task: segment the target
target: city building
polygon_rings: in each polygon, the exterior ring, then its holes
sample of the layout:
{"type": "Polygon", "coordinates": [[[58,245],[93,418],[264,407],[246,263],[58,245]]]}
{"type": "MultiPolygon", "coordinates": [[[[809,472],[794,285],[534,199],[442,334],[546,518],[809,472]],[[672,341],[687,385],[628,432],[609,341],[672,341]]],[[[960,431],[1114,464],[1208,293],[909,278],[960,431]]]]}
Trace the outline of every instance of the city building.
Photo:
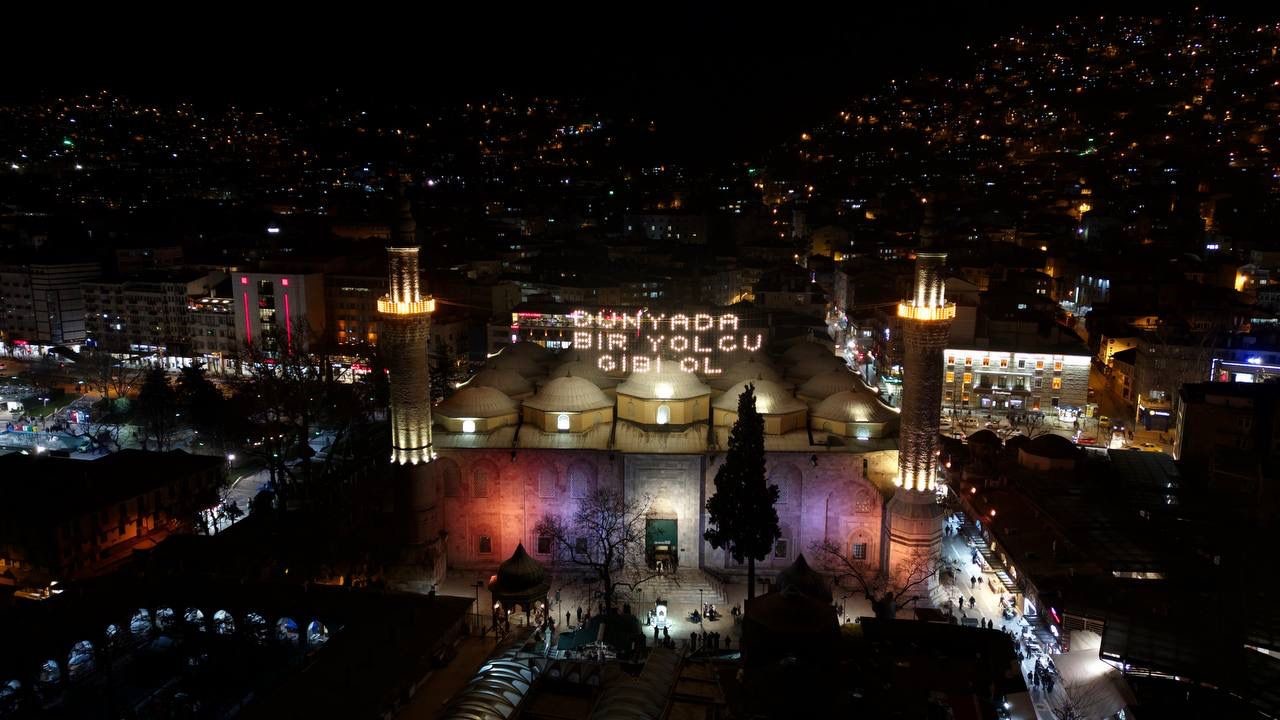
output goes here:
{"type": "Polygon", "coordinates": [[[82,284],[85,310],[86,345],[115,353],[151,355],[180,360],[194,355],[193,337],[196,331],[189,309],[191,297],[207,297],[215,287],[226,279],[225,273],[194,270],[185,272],[156,272],[124,278],[87,281],[82,284]]]}
{"type": "Polygon", "coordinates": [[[92,461],[36,455],[14,454],[0,456],[0,572],[10,572],[22,582],[28,575],[63,580],[97,573],[128,558],[133,550],[152,546],[171,534],[189,532],[198,511],[218,503],[217,491],[225,483],[225,459],[218,457],[191,455],[179,450],[164,453],[124,450],[92,461]]]}
{"type": "Polygon", "coordinates": [[[232,363],[240,354],[243,348],[237,341],[234,314],[235,310],[231,280],[228,276],[208,293],[187,297],[187,320],[190,332],[192,358],[200,361],[209,369],[215,372],[226,372],[235,367],[232,363]]]}
{"type": "Polygon", "coordinates": [[[1209,382],[1183,385],[1179,392],[1178,419],[1174,453],[1184,468],[1205,473],[1218,488],[1231,491],[1257,507],[1273,508],[1280,495],[1273,479],[1280,464],[1280,384],[1243,382],[1209,382]]]}
{"type": "Polygon", "coordinates": [[[82,283],[100,276],[100,266],[94,262],[42,262],[0,265],[0,300],[5,328],[0,329],[0,338],[15,348],[46,348],[59,345],[76,348],[85,341],[85,310],[82,283]]]}
{"type": "Polygon", "coordinates": [[[301,273],[236,272],[231,275],[236,337],[237,346],[255,345],[269,352],[280,352],[291,346],[305,347],[313,335],[325,333],[327,326],[325,286],[323,274],[317,272],[301,273]]]}
{"type": "Polygon", "coordinates": [[[1068,421],[1088,408],[1088,384],[1091,362],[1087,349],[1082,346],[1036,348],[1029,338],[1022,348],[946,348],[943,372],[944,388],[941,408],[955,412],[1007,413],[1054,412],[1068,421]]]}

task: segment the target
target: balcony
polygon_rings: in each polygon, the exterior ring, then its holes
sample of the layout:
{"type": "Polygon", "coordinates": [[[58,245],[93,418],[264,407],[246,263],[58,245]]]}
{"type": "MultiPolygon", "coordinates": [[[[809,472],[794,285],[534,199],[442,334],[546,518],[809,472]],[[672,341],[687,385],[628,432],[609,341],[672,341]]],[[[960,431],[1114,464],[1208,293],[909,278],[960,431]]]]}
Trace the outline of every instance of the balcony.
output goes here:
{"type": "Polygon", "coordinates": [[[405,302],[394,302],[385,296],[377,301],[378,312],[385,314],[400,315],[424,314],[434,312],[435,302],[433,298],[429,298],[417,301],[405,302]]]}
{"type": "Polygon", "coordinates": [[[956,310],[954,303],[950,303],[940,306],[916,306],[905,302],[899,303],[897,314],[898,318],[929,321],[951,320],[955,318],[956,310]]]}

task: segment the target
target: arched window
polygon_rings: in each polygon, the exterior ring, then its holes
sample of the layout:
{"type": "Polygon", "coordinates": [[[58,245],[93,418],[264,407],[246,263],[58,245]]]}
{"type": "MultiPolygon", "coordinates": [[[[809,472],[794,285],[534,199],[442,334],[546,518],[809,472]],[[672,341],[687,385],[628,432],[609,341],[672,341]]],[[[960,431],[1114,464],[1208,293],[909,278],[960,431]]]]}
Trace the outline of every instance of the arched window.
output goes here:
{"type": "Polygon", "coordinates": [[[656,421],[658,425],[664,425],[670,423],[670,408],[666,403],[658,406],[656,414],[656,421]]]}
{"type": "Polygon", "coordinates": [[[566,413],[560,413],[557,418],[557,431],[568,431],[570,428],[570,416],[566,413]]]}

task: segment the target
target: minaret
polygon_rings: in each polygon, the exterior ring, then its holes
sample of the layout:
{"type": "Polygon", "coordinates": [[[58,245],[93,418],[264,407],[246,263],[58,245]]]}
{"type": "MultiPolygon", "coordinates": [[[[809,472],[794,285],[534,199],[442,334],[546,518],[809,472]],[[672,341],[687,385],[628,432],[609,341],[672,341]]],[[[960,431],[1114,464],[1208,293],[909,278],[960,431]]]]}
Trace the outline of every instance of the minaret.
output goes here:
{"type": "Polygon", "coordinates": [[[943,358],[956,305],[945,301],[943,275],[946,253],[933,247],[932,207],[927,205],[924,224],[920,231],[921,248],[917,251],[913,297],[899,304],[898,311],[904,338],[904,368],[899,437],[899,473],[894,483],[899,487],[889,505],[889,564],[896,567],[919,551],[933,552],[941,541],[943,508],[936,502],[935,493],[938,468],[943,366],[943,358]]]}
{"type": "Polygon", "coordinates": [[[430,312],[434,311],[434,299],[422,296],[420,288],[419,247],[416,241],[416,227],[409,204],[406,199],[402,205],[399,221],[388,249],[389,293],[378,301],[378,310],[382,317],[382,332],[379,341],[389,369],[392,463],[399,465],[427,463],[432,460],[430,381],[428,354],[430,312]]]}

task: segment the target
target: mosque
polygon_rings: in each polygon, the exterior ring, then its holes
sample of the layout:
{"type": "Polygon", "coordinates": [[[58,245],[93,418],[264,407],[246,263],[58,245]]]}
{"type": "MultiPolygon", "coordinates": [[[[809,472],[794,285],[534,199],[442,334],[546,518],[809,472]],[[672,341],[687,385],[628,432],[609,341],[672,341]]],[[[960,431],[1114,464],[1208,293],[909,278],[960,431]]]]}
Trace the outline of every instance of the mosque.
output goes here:
{"type": "MultiPolygon", "coordinates": [[[[523,545],[534,559],[554,568],[551,538],[539,537],[535,527],[545,514],[571,515],[577,502],[602,486],[621,490],[627,498],[648,499],[645,559],[663,558],[669,567],[714,571],[718,576],[745,574],[745,568],[703,540],[707,502],[725,455],[740,393],[752,384],[765,424],[768,479],[781,489],[777,509],[783,534],[757,570],[766,577],[788,566],[814,543],[831,541],[873,570],[892,569],[918,550],[934,548],[941,538],[942,510],[936,499],[940,384],[920,381],[941,376],[923,366],[939,362],[954,308],[941,295],[941,253],[919,253],[916,293],[898,308],[905,328],[908,367],[920,367],[904,390],[903,413],[889,407],[836,354],[832,342],[804,337],[781,341],[716,308],[667,315],[638,310],[584,309],[565,318],[575,342],[558,353],[528,339],[507,345],[434,409],[421,400],[428,393],[424,365],[407,359],[391,362],[393,461],[400,475],[411,541],[433,546],[437,576],[450,569],[492,569],[523,545]]],[[[396,351],[425,359],[425,324],[434,304],[418,292],[416,250],[392,247],[391,294],[382,306],[402,327],[396,351]]]]}

